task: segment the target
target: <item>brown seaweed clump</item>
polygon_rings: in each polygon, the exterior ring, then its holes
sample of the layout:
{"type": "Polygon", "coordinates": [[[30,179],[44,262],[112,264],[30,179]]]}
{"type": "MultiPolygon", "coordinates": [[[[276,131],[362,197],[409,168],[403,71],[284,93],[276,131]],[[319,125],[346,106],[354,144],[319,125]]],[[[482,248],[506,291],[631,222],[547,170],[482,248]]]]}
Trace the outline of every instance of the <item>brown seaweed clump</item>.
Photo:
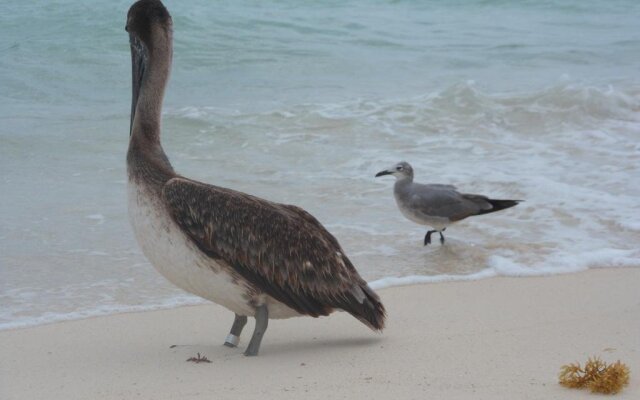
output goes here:
{"type": "Polygon", "coordinates": [[[615,394],[628,384],[630,371],[628,367],[619,360],[612,364],[608,364],[597,357],[588,359],[583,369],[579,363],[575,364],[570,364],[562,366],[559,376],[559,383],[563,386],[570,388],[588,388],[594,393],[615,394]]]}
{"type": "Polygon", "coordinates": [[[192,357],[186,360],[186,361],[190,362],[199,363],[211,363],[211,361],[205,356],[201,356],[200,353],[197,353],[197,357],[192,357]]]}

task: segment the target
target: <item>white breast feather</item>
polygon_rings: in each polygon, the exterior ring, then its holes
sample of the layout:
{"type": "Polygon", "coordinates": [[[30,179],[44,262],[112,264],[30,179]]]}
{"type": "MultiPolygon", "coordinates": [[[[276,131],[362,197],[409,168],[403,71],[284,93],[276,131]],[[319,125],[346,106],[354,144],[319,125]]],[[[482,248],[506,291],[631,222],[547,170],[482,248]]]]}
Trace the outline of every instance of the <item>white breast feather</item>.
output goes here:
{"type": "Polygon", "coordinates": [[[419,212],[409,207],[396,195],[395,197],[398,207],[403,215],[408,219],[418,224],[423,225],[429,226],[437,230],[442,230],[453,223],[447,218],[434,216],[430,216],[419,212]]]}
{"type": "MultiPolygon", "coordinates": [[[[188,292],[219,304],[240,315],[254,316],[254,308],[249,304],[248,291],[241,279],[234,280],[225,268],[201,252],[188,238],[162,207],[151,198],[151,194],[143,188],[130,181],[128,189],[129,205],[129,217],[137,240],[144,254],[155,268],[171,283],[188,292]]],[[[268,305],[270,318],[288,318],[299,314],[285,305],[267,296],[260,296],[268,305]]]]}

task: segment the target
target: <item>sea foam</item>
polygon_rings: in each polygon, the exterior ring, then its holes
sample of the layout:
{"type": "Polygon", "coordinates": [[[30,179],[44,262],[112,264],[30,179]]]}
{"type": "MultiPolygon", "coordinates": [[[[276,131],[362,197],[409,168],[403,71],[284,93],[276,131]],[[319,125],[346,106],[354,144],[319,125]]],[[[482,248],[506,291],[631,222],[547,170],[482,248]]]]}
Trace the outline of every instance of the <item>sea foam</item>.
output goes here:
{"type": "MultiPolygon", "coordinates": [[[[475,1],[459,2],[340,2],[231,2],[224,7],[212,7],[208,0],[172,3],[175,35],[174,63],[163,114],[163,145],[176,170],[186,176],[307,209],[335,235],[360,273],[377,288],[376,278],[397,284],[506,276],[538,276],[599,268],[640,266],[640,141],[640,83],[637,72],[640,38],[637,27],[638,1],[583,2],[568,8],[561,1],[533,2],[475,1]],[[392,195],[393,178],[374,178],[375,173],[401,160],[412,162],[419,182],[455,184],[463,192],[526,200],[516,207],[493,214],[471,218],[447,229],[447,244],[421,245],[427,227],[417,226],[399,214],[392,195]]],[[[8,3],[3,9],[0,108],[0,305],[0,327],[15,327],[116,312],[176,306],[198,301],[166,283],[140,253],[127,221],[125,156],[129,135],[130,73],[128,37],[121,27],[127,11],[121,2],[37,1],[8,3]]]]}

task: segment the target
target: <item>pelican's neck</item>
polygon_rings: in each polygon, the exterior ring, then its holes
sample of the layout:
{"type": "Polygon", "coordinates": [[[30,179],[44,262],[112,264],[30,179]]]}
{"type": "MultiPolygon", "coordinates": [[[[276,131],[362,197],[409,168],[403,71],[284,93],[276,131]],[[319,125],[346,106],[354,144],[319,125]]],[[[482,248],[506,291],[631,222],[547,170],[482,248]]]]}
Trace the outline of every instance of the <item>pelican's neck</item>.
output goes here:
{"type": "Polygon", "coordinates": [[[142,177],[156,181],[164,181],[174,175],[173,169],[161,145],[160,139],[161,129],[161,116],[163,99],[171,68],[172,55],[171,32],[167,31],[160,41],[149,46],[148,55],[136,105],[127,158],[130,171],[137,177],[142,177]]]}
{"type": "Polygon", "coordinates": [[[164,95],[170,72],[172,56],[172,49],[170,43],[166,46],[153,48],[149,50],[144,76],[141,83],[131,134],[131,141],[137,141],[142,142],[148,145],[160,145],[161,121],[161,114],[164,95]]]}

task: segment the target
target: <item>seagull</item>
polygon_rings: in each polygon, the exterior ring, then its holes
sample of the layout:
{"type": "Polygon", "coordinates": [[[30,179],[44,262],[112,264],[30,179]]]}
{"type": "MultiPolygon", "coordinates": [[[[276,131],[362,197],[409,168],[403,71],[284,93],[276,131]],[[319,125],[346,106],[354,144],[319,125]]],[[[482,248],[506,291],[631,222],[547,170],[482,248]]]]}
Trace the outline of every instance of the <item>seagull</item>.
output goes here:
{"type": "Polygon", "coordinates": [[[388,169],[379,172],[375,176],[393,175],[397,178],[394,187],[394,196],[399,209],[406,218],[416,223],[432,227],[426,234],[424,240],[425,246],[431,243],[431,235],[437,231],[440,236],[440,241],[443,245],[445,240],[443,233],[449,225],[471,216],[486,214],[512,207],[518,204],[522,200],[502,200],[490,199],[482,195],[461,193],[457,191],[455,186],[443,184],[421,184],[413,182],[414,174],[413,169],[409,163],[402,161],[388,169]]]}
{"type": "Polygon", "coordinates": [[[160,0],[140,0],[129,8],[125,30],[129,33],[132,61],[132,98],[129,145],[127,155],[129,217],[136,239],[145,255],[160,274],[181,289],[221,305],[236,314],[225,345],[235,348],[248,317],[254,317],[256,321],[254,332],[244,354],[248,356],[257,356],[269,320],[300,316],[323,317],[337,310],[346,311],[376,332],[384,329],[385,309],[378,296],[359,274],[336,239],[311,214],[296,206],[276,203],[234,190],[199,182],[176,173],[162,147],[160,138],[162,104],[172,62],[172,18],[160,0]]]}

